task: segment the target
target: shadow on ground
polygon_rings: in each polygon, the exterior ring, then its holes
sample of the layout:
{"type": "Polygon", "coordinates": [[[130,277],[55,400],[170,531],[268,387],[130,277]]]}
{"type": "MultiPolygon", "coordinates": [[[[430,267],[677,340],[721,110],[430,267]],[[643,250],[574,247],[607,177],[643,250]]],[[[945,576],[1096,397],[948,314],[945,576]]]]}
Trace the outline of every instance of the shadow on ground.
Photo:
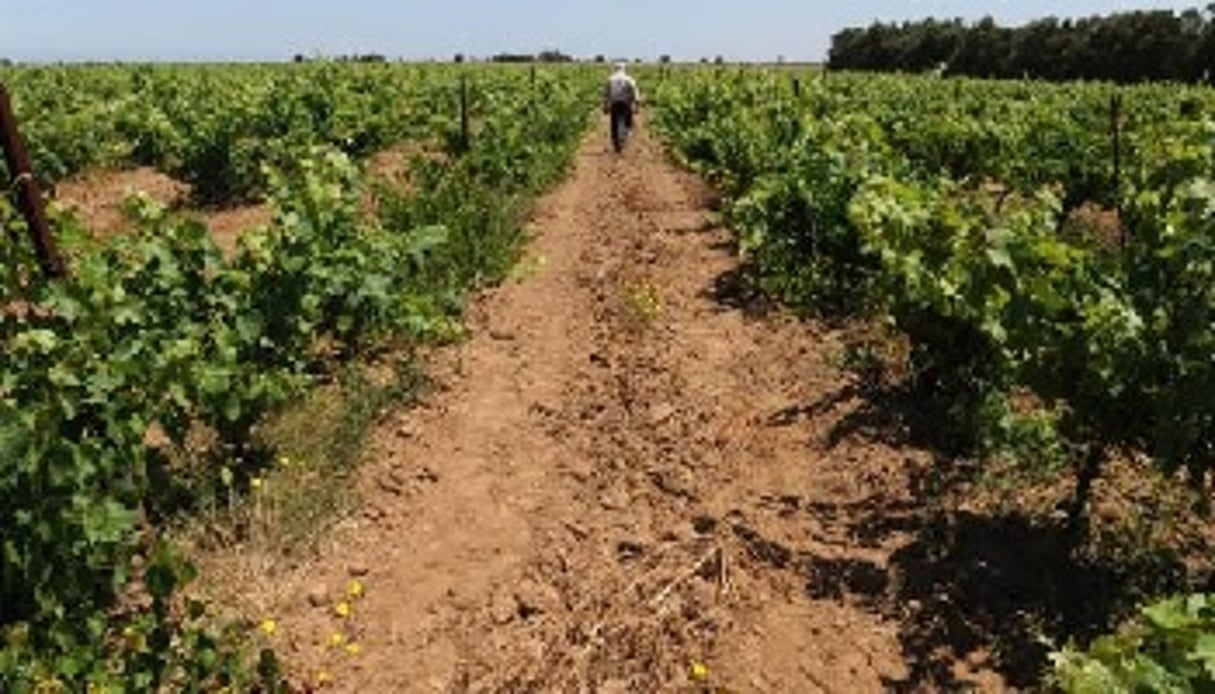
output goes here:
{"type": "Polygon", "coordinates": [[[749,320],[761,319],[771,314],[778,306],[777,302],[758,287],[751,270],[744,263],[717,277],[709,288],[703,294],[726,309],[739,311],[749,320]]]}
{"type": "MultiPolygon", "coordinates": [[[[964,512],[929,514],[895,524],[910,527],[911,542],[893,554],[885,566],[861,560],[803,557],[807,594],[816,599],[853,600],[899,623],[899,636],[910,673],[906,681],[886,683],[894,691],[918,691],[925,687],[953,690],[964,686],[958,675],[969,664],[998,671],[1015,688],[1039,684],[1050,646],[1074,639],[1083,642],[1110,629],[1145,593],[1160,593],[1184,583],[1185,571],[1177,559],[1165,553],[1131,559],[1072,552],[1063,528],[1015,515],[984,515],[964,512]]],[[[856,531],[878,539],[893,522],[879,503],[871,508],[852,509],[856,531]]]]}
{"type": "MultiPolygon", "coordinates": [[[[1182,557],[1170,547],[1137,546],[1124,536],[1104,537],[1077,546],[1064,518],[1019,509],[1017,488],[1007,490],[998,510],[984,510],[985,503],[961,503],[984,471],[981,464],[962,455],[970,447],[957,398],[930,395],[890,384],[883,374],[858,372],[854,382],[813,402],[796,404],[771,414],[767,423],[775,428],[826,417],[838,418],[824,442],[830,451],[845,442],[870,442],[897,450],[910,448],[929,452],[935,461],[928,466],[909,464],[907,493],[879,491],[861,502],[829,503],[790,498],[781,512],[800,514],[809,528],[828,527],[847,542],[822,550],[832,556],[780,544],[749,526],[736,523],[732,530],[752,558],[776,570],[798,572],[809,598],[857,605],[895,623],[909,676],[883,683],[892,692],[971,690],[976,672],[995,671],[1014,689],[1041,687],[1050,651],[1071,641],[1085,643],[1117,626],[1147,599],[1194,587],[1182,557]]],[[[737,310],[750,320],[769,316],[779,305],[756,285],[754,269],[744,265],[718,277],[704,292],[726,310],[737,310]]],[[[839,324],[829,315],[822,318],[830,325],[839,324]]]]}
{"type": "MultiPolygon", "coordinates": [[[[891,691],[956,690],[968,688],[967,670],[995,670],[1014,688],[1039,687],[1051,648],[1074,640],[1083,644],[1113,628],[1145,599],[1190,587],[1186,568],[1179,554],[1168,548],[1132,546],[1130,540],[1117,536],[1076,546],[1063,518],[1034,515],[1029,511],[983,510],[980,503],[961,508],[959,490],[969,489],[983,471],[979,464],[958,454],[966,445],[950,427],[948,404],[896,388],[879,388],[861,381],[827,394],[817,402],[794,406],[772,414],[768,424],[778,426],[844,412],[825,440],[829,449],[848,441],[869,441],[895,448],[913,447],[933,453],[934,464],[907,470],[910,497],[877,494],[857,503],[805,503],[800,509],[818,525],[826,523],[849,540],[844,558],[789,550],[797,558],[787,563],[802,574],[810,598],[854,603],[898,624],[900,642],[910,675],[904,680],[884,683],[891,691]],[[856,556],[857,550],[897,547],[884,562],[856,556]]],[[[1016,509],[1016,489],[1007,490],[1012,502],[998,505],[1016,509]]],[[[768,557],[782,554],[768,547],[768,557]]]]}
{"type": "Polygon", "coordinates": [[[800,510],[819,524],[827,523],[849,539],[849,554],[862,549],[897,547],[885,562],[853,557],[826,557],[798,551],[789,566],[803,572],[807,594],[814,599],[851,602],[899,624],[899,637],[909,671],[907,680],[885,682],[891,691],[955,690],[967,688],[967,669],[994,670],[1016,689],[1040,685],[1052,644],[1083,643],[1113,628],[1145,599],[1190,587],[1185,564],[1172,549],[1136,546],[1119,536],[1075,546],[1062,518],[1034,516],[1026,512],[960,510],[956,492],[979,475],[979,466],[951,454],[954,441],[934,439],[925,429],[939,413],[915,411],[905,393],[869,392],[857,385],[829,394],[820,401],[774,413],[769,424],[780,427],[800,418],[820,416],[845,403],[861,404],[842,418],[829,435],[830,448],[847,439],[878,441],[894,446],[913,445],[934,452],[935,464],[909,470],[910,497],[890,498],[880,493],[858,503],[805,503],[800,510]]]}

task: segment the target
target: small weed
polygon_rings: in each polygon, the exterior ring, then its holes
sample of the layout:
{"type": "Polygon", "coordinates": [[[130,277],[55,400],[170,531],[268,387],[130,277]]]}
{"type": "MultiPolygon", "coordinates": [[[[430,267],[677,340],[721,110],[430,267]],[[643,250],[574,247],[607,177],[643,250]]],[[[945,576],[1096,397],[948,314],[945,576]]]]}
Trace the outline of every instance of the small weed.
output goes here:
{"type": "Polygon", "coordinates": [[[547,258],[542,255],[526,256],[511,268],[508,274],[508,281],[516,283],[521,283],[531,279],[537,276],[544,270],[547,265],[547,258]]]}
{"type": "Polygon", "coordinates": [[[650,326],[657,322],[664,312],[664,304],[658,288],[651,282],[647,280],[637,284],[630,289],[626,298],[626,304],[629,314],[644,326],[650,326]]]}
{"type": "Polygon", "coordinates": [[[405,357],[388,367],[350,366],[335,383],[317,389],[301,402],[275,415],[258,433],[262,447],[275,452],[271,464],[242,489],[233,482],[226,491],[226,499],[201,517],[209,536],[220,541],[203,544],[220,546],[238,544],[268,557],[285,556],[310,551],[323,528],[342,516],[354,500],[350,485],[344,481],[360,460],[367,434],[387,407],[415,399],[424,388],[424,378],[414,360],[405,357]]]}

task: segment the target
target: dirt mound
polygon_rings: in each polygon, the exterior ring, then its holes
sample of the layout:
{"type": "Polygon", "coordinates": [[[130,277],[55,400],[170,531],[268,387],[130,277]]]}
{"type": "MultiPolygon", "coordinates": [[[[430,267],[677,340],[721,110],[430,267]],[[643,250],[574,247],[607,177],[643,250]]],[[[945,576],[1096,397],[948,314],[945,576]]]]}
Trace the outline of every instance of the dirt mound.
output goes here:
{"type": "Polygon", "coordinates": [[[1062,228],[1064,238],[1074,243],[1094,247],[1105,252],[1116,252],[1123,247],[1125,240],[1125,231],[1118,210],[1104,208],[1094,203],[1087,203],[1072,211],[1062,228]]]}
{"type": "Polygon", "coordinates": [[[190,186],[149,167],[127,170],[112,170],[91,172],[56,185],[56,200],[64,207],[75,211],[90,229],[102,235],[108,235],[130,231],[130,225],[123,211],[124,200],[137,192],[143,192],[153,200],[167,207],[176,207],[181,205],[189,198],[190,186]]]}
{"type": "Polygon", "coordinates": [[[202,216],[218,246],[226,253],[230,254],[235,251],[239,237],[243,234],[268,226],[273,220],[273,211],[268,204],[261,204],[205,211],[202,216]]]}
{"type": "Polygon", "coordinates": [[[56,185],[56,201],[66,209],[73,210],[90,230],[103,236],[131,232],[132,226],[123,210],[124,203],[133,194],[142,193],[163,206],[173,209],[186,210],[199,216],[209,228],[218,245],[227,253],[234,251],[240,234],[268,225],[272,220],[272,213],[268,205],[264,204],[197,210],[189,210],[190,186],[149,167],[126,170],[95,171],[56,185]]]}

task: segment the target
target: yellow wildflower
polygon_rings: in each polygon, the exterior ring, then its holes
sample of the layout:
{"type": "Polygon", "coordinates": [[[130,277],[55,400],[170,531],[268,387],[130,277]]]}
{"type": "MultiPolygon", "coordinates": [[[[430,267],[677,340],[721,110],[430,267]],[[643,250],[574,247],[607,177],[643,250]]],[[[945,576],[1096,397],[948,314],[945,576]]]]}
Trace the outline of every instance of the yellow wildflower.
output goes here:
{"type": "Polygon", "coordinates": [[[334,611],[337,616],[343,619],[347,619],[351,617],[353,610],[351,603],[346,601],[343,601],[335,606],[334,611]]]}
{"type": "Polygon", "coordinates": [[[349,582],[347,592],[350,598],[357,600],[365,596],[365,588],[361,581],[356,579],[349,582]]]}
{"type": "Polygon", "coordinates": [[[356,643],[351,643],[346,646],[346,650],[349,655],[354,656],[358,656],[362,652],[362,648],[360,644],[356,643]]]}
{"type": "Polygon", "coordinates": [[[334,632],[330,637],[330,643],[331,647],[336,648],[341,647],[346,641],[345,637],[342,633],[338,632],[334,632]]]}
{"type": "Polygon", "coordinates": [[[693,679],[702,681],[707,679],[709,673],[708,668],[704,663],[696,662],[691,665],[691,675],[693,679]]]}
{"type": "Polygon", "coordinates": [[[272,619],[265,619],[260,626],[260,631],[265,635],[269,637],[274,636],[277,631],[278,626],[276,620],[272,619]]]}

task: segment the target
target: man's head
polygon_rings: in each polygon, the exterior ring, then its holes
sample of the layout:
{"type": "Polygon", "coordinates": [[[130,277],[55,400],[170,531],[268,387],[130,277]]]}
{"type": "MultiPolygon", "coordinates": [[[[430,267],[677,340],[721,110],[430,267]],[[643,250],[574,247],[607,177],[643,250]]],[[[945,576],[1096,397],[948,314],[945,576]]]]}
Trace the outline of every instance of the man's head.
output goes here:
{"type": "Polygon", "coordinates": [[[614,72],[618,73],[622,73],[626,71],[627,67],[626,63],[622,61],[617,61],[619,62],[614,63],[614,72]]]}

